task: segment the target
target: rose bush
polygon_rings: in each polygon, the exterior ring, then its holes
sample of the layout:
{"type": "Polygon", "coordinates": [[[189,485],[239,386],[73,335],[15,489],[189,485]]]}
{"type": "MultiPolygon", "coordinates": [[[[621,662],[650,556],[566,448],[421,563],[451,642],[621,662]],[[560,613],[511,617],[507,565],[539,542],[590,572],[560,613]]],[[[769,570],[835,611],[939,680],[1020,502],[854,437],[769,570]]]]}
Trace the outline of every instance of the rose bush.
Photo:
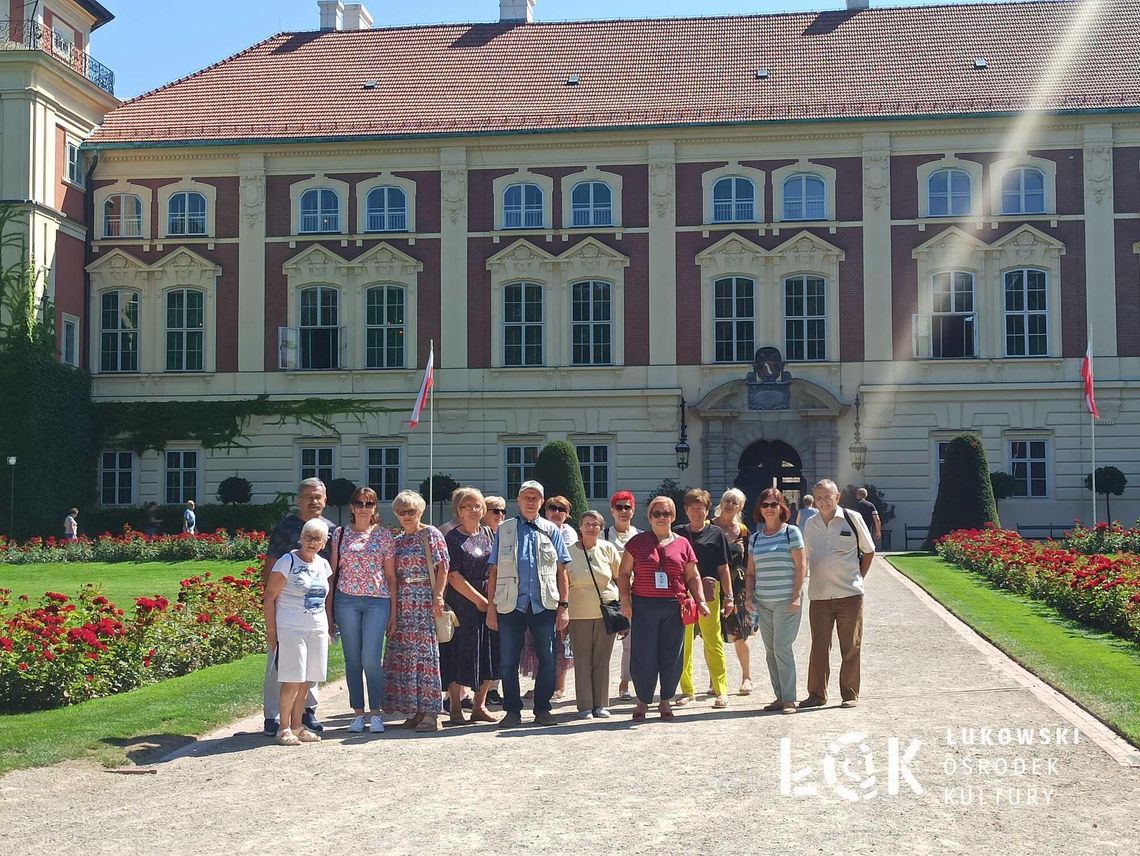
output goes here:
{"type": "Polygon", "coordinates": [[[1101,554],[1140,553],[1140,520],[1131,528],[1126,528],[1118,522],[1109,523],[1103,522],[1090,529],[1083,527],[1078,521],[1067,535],[1065,541],[1066,546],[1086,555],[1101,554]]]}
{"type": "Polygon", "coordinates": [[[76,541],[35,537],[21,543],[11,542],[0,535],[0,563],[23,564],[69,562],[131,562],[227,559],[250,560],[265,552],[269,540],[264,532],[239,530],[231,536],[225,529],[209,534],[187,534],[149,536],[126,528],[120,536],[105,533],[94,540],[81,535],[76,541]]]}
{"type": "MultiPolygon", "coordinates": [[[[5,616],[0,624],[0,713],[54,708],[121,692],[264,650],[265,636],[259,570],[250,566],[238,576],[227,575],[216,581],[208,573],[183,580],[176,603],[161,595],[137,598],[131,615],[104,597],[95,586],[86,585],[74,600],[65,594],[49,591],[34,605],[25,594],[16,599],[20,609],[5,616]]],[[[12,606],[9,590],[0,589],[0,616],[12,606]]]]}
{"type": "Polygon", "coordinates": [[[1140,557],[1127,553],[1115,557],[1089,555],[1059,543],[1026,541],[1016,532],[991,527],[983,530],[959,530],[939,539],[936,545],[937,553],[949,562],[982,575],[998,586],[1046,603],[1065,615],[1093,628],[1108,631],[1140,644],[1140,557]]]}

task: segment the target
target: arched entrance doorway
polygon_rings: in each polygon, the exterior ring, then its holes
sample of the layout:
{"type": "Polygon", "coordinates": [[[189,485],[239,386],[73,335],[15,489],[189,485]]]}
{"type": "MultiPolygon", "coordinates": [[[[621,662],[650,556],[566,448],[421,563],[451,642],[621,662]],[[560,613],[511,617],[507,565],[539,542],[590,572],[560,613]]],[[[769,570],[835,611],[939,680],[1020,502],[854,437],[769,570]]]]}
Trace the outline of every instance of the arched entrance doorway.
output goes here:
{"type": "Polygon", "coordinates": [[[741,455],[734,485],[746,494],[745,520],[751,524],[751,514],[760,492],[774,485],[783,492],[789,504],[794,510],[804,490],[801,457],[790,444],[778,440],[760,440],[749,445],[741,455]]]}

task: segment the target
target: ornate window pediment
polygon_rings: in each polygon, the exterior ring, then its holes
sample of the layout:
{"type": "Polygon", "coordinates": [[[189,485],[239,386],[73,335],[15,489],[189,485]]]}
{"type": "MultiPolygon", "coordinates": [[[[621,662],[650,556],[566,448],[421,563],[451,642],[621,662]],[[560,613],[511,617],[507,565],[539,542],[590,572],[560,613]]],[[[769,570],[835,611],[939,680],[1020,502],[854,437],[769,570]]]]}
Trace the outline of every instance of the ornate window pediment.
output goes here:
{"type": "Polygon", "coordinates": [[[414,284],[417,274],[423,270],[423,263],[384,241],[353,261],[345,263],[346,267],[355,269],[364,281],[393,281],[408,284],[414,284]]]}
{"type": "Polygon", "coordinates": [[[209,288],[213,286],[216,278],[221,272],[221,267],[189,249],[182,248],[158,261],[151,269],[157,277],[165,280],[162,286],[209,288]]]}
{"type": "Polygon", "coordinates": [[[984,242],[955,226],[951,226],[912,250],[912,258],[924,263],[932,269],[952,267],[978,267],[980,255],[988,246],[984,242]]]}
{"type": "Polygon", "coordinates": [[[116,249],[87,266],[87,270],[92,276],[95,291],[105,288],[142,288],[146,281],[150,268],[146,263],[121,250],[116,249]]]}
{"type": "Polygon", "coordinates": [[[794,272],[818,272],[826,275],[829,279],[837,280],[837,264],[845,259],[844,251],[809,231],[801,231],[768,253],[778,278],[794,272]]]}
{"type": "Polygon", "coordinates": [[[1066,246],[1061,241],[1027,224],[1017,229],[991,244],[988,251],[1000,257],[1004,266],[1008,264],[1049,266],[1057,264],[1056,260],[1066,252],[1066,246]]]}
{"type": "Polygon", "coordinates": [[[523,278],[549,281],[555,260],[555,256],[545,250],[526,240],[518,240],[494,255],[487,261],[486,266],[493,276],[509,279],[523,278]]]}
{"type": "Polygon", "coordinates": [[[716,275],[736,274],[754,277],[758,279],[762,276],[764,261],[769,254],[764,248],[745,238],[734,233],[724,238],[696,255],[696,262],[706,275],[716,275]]]}

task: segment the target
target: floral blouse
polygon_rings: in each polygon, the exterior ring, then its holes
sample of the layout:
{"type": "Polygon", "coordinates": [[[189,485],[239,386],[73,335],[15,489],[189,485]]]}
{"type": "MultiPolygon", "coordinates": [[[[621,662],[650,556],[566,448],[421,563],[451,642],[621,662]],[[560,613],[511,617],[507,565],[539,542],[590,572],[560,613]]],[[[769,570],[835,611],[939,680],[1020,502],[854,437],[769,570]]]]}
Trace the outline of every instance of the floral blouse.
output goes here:
{"type": "Polygon", "coordinates": [[[366,597],[387,598],[391,596],[383,568],[384,560],[394,555],[394,540],[392,534],[385,526],[377,525],[371,531],[357,532],[349,527],[338,527],[330,540],[336,545],[338,552],[338,567],[337,592],[348,595],[366,597]]]}
{"type": "Polygon", "coordinates": [[[449,554],[443,535],[434,526],[430,526],[411,535],[401,534],[396,537],[394,544],[397,577],[400,582],[429,582],[429,570],[425,560],[423,531],[427,531],[430,537],[433,567],[443,563],[443,573],[447,574],[449,566],[449,554]]]}

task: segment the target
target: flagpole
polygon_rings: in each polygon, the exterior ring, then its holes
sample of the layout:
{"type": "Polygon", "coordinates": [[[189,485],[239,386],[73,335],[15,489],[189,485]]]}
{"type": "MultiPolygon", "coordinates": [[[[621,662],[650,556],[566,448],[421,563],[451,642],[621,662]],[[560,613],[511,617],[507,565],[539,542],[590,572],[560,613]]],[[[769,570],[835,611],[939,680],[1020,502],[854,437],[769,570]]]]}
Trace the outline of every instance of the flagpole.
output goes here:
{"type": "MultiPolygon", "coordinates": [[[[429,524],[434,524],[434,486],[433,482],[434,466],[434,376],[433,381],[428,391],[429,401],[429,473],[428,477],[429,493],[429,524]]],[[[429,352],[434,358],[434,338],[429,343],[429,352]]]]}
{"type": "MultiPolygon", "coordinates": [[[[1091,473],[1092,511],[1092,523],[1094,529],[1097,525],[1096,454],[1095,428],[1096,420],[1095,408],[1090,407],[1090,428],[1091,450],[1091,473]]],[[[1092,368],[1092,327],[1090,323],[1088,333],[1088,343],[1087,350],[1090,376],[1094,376],[1092,368]]]]}

